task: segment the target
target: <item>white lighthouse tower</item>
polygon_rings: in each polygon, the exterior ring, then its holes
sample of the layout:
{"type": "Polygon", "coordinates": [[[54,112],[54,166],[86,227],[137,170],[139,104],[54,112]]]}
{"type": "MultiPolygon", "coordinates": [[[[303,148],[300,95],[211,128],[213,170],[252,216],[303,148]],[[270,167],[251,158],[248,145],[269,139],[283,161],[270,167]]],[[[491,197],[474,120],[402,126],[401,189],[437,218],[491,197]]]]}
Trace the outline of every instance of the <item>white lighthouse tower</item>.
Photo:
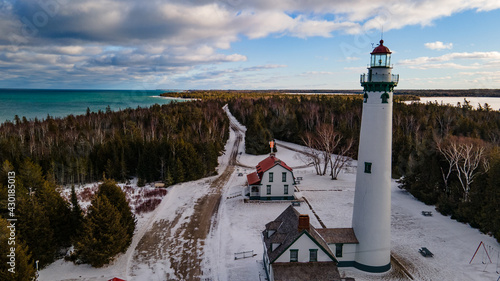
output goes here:
{"type": "Polygon", "coordinates": [[[392,69],[390,62],[391,52],[384,44],[382,39],[379,44],[371,53],[371,60],[367,75],[362,73],[360,81],[364,89],[364,98],[358,156],[358,162],[355,191],[353,218],[353,228],[359,243],[357,247],[354,266],[361,270],[371,272],[384,272],[390,270],[391,191],[392,120],[393,102],[393,90],[399,79],[399,75],[390,74],[392,69]]]}

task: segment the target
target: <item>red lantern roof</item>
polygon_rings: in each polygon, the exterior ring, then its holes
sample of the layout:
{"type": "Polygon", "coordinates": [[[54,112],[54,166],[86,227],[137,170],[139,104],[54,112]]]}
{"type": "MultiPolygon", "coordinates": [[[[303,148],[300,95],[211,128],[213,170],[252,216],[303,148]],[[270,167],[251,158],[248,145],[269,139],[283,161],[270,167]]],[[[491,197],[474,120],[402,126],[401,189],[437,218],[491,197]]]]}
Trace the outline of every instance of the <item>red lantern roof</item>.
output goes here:
{"type": "Polygon", "coordinates": [[[389,54],[393,53],[387,47],[383,45],[384,40],[380,40],[380,45],[375,48],[374,49],[371,53],[372,54],[380,54],[382,53],[389,54]]]}

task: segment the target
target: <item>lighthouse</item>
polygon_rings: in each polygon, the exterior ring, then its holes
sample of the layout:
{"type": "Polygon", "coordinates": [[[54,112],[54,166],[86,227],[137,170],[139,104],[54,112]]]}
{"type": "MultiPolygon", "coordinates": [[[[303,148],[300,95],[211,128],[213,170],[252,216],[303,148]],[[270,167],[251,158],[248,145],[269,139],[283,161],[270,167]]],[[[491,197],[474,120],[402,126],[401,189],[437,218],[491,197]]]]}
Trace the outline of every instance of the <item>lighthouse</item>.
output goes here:
{"type": "Polygon", "coordinates": [[[361,128],[358,155],[358,162],[355,189],[354,206],[352,223],[354,232],[359,242],[356,249],[354,266],[361,270],[371,272],[384,272],[390,269],[391,190],[392,121],[393,101],[393,90],[399,79],[399,75],[392,74],[391,59],[391,51],[384,45],[384,41],[380,39],[380,44],[371,51],[371,59],[367,74],[362,74],[360,81],[364,90],[361,128]]]}

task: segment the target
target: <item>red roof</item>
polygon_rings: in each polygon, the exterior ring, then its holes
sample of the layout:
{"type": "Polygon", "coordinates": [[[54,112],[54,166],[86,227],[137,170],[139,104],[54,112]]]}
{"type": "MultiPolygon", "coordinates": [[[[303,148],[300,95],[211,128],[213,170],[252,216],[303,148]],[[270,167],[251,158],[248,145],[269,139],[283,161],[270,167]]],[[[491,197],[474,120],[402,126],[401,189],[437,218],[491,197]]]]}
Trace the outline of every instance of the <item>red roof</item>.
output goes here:
{"type": "Polygon", "coordinates": [[[272,155],[267,158],[263,160],[256,166],[257,170],[257,173],[259,173],[259,175],[264,172],[268,170],[276,165],[280,165],[286,169],[290,171],[292,171],[292,168],[291,168],[284,162],[277,158],[273,155],[272,155]]]}
{"type": "Polygon", "coordinates": [[[254,172],[252,173],[247,175],[247,180],[249,185],[259,184],[260,183],[260,179],[257,173],[258,172],[254,172]]]}
{"type": "Polygon", "coordinates": [[[263,173],[268,170],[277,165],[279,165],[292,172],[292,168],[291,168],[284,162],[277,158],[273,155],[272,155],[267,158],[261,161],[256,167],[259,178],[262,178],[263,173]]]}
{"type": "Polygon", "coordinates": [[[290,167],[284,162],[277,158],[273,155],[272,155],[258,163],[257,167],[256,165],[257,172],[252,173],[248,175],[247,174],[247,178],[248,184],[252,185],[255,184],[259,184],[263,174],[266,171],[277,165],[279,165],[288,170],[292,172],[293,171],[291,167],[290,167]]]}
{"type": "Polygon", "coordinates": [[[118,278],[114,277],[116,278],[113,278],[107,281],[126,281],[126,280],[118,278]]]}
{"type": "Polygon", "coordinates": [[[392,52],[387,47],[383,45],[384,41],[382,40],[380,40],[380,45],[375,48],[374,49],[371,53],[372,54],[382,53],[391,54],[392,52]]]}

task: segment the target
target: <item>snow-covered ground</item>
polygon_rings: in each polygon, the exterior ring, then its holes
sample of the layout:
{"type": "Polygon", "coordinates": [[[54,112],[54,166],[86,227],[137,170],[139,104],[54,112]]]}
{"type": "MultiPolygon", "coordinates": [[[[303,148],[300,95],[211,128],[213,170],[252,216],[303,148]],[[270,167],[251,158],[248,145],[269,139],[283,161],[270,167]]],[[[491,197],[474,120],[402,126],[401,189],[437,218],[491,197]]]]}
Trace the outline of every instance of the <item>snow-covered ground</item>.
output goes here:
{"type": "MultiPolygon", "coordinates": [[[[455,221],[436,212],[433,206],[427,206],[397,187],[397,182],[392,183],[392,253],[417,280],[497,280],[500,274],[497,270],[499,244],[492,238],[467,225],[455,221]],[[471,265],[469,261],[481,241],[487,245],[493,264],[483,264],[485,255],[482,248],[471,265]],[[426,247],[435,254],[433,258],[425,258],[418,253],[419,247],[426,247]],[[421,211],[432,211],[433,217],[422,216],[421,211]]],[[[255,171],[249,168],[237,167],[225,186],[218,212],[213,219],[211,232],[202,245],[194,245],[185,251],[198,251],[203,257],[201,280],[259,281],[266,279],[262,264],[263,249],[260,235],[266,223],[275,219],[290,204],[286,202],[254,203],[244,203],[241,193],[246,180],[246,174],[255,171]],[[235,260],[235,253],[253,251],[254,257],[235,260]]],[[[76,265],[60,260],[41,271],[39,280],[107,280],[113,277],[119,277],[128,280],[175,280],[175,271],[171,266],[166,245],[147,245],[147,237],[152,229],[162,226],[159,230],[174,236],[182,230],[178,228],[194,211],[195,202],[208,191],[213,177],[169,187],[168,192],[156,210],[139,217],[137,230],[130,249],[111,264],[101,269],[94,269],[87,265],[76,265]],[[175,229],[168,228],[169,222],[175,222],[175,229]]],[[[312,167],[294,169],[294,176],[304,178],[297,187],[327,227],[350,227],[353,207],[356,162],[352,161],[352,166],[343,171],[338,180],[333,181],[327,176],[317,176],[312,167]]],[[[391,280],[391,274],[368,274],[352,268],[340,268],[341,273],[359,280],[391,280]]],[[[292,167],[304,166],[299,153],[279,146],[276,156],[292,167]]],[[[267,156],[253,156],[243,153],[238,156],[238,162],[247,166],[254,166],[267,156]]],[[[232,130],[226,152],[219,160],[221,171],[227,164],[235,135],[232,130]]],[[[296,210],[310,215],[312,224],[316,227],[321,227],[308,205],[304,203],[296,210]]],[[[297,145],[278,141],[278,143],[300,150],[305,149],[297,145]]],[[[238,151],[244,151],[243,141],[238,151]]]]}
{"type": "MultiPolygon", "coordinates": [[[[500,98],[496,97],[420,97],[420,103],[437,102],[441,104],[456,106],[459,102],[462,106],[464,103],[464,99],[470,102],[470,105],[477,109],[479,104],[483,107],[485,103],[488,103],[492,110],[500,110],[500,98]]],[[[416,101],[405,101],[409,104],[416,101]]]]}

